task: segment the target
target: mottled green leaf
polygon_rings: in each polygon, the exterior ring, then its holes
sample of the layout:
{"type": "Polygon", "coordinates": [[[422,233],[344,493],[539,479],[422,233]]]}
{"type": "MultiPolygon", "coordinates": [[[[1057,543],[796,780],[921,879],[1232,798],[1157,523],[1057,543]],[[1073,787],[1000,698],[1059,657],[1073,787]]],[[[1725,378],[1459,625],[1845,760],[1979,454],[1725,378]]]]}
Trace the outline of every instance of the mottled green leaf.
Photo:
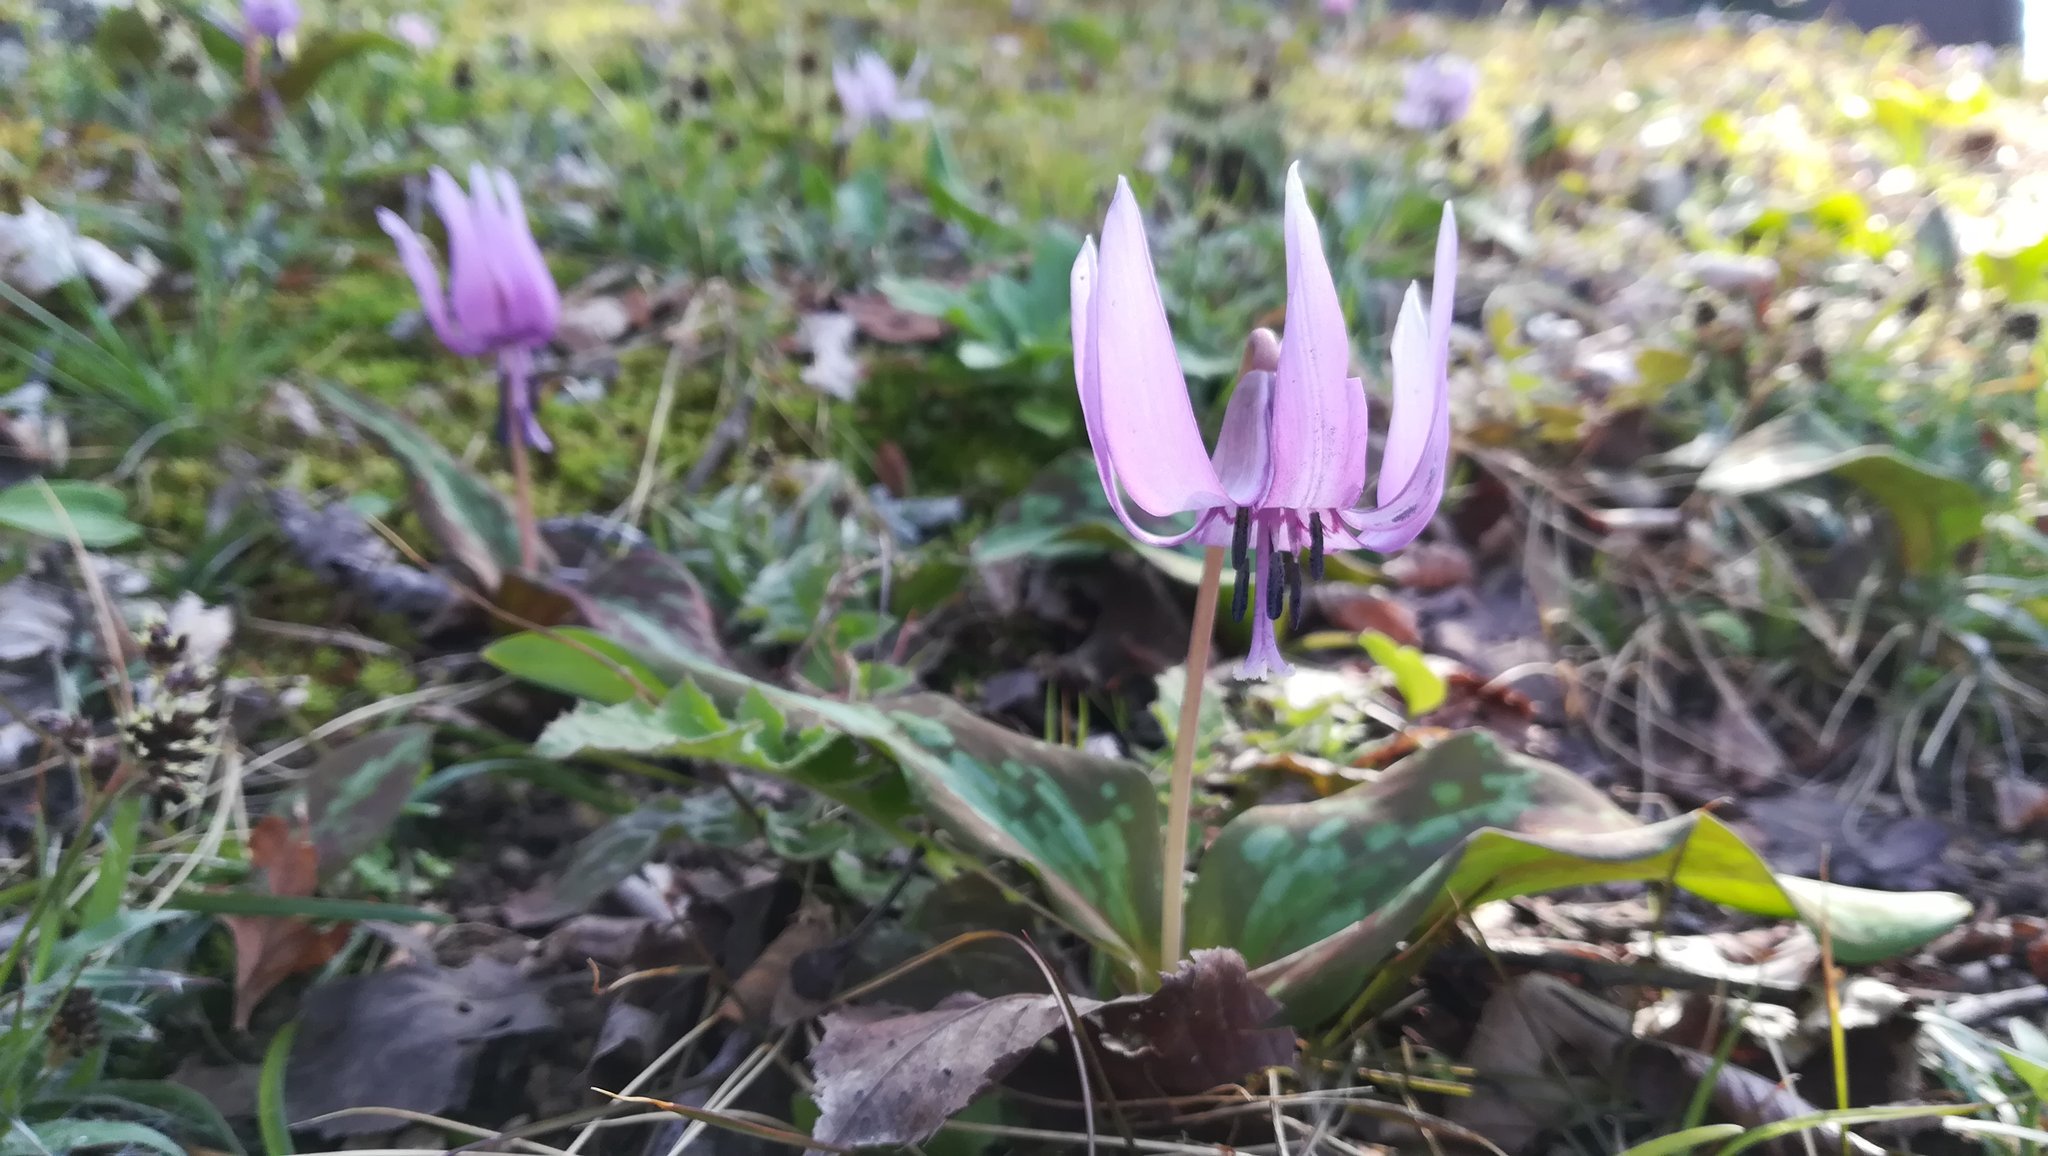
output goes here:
{"type": "Polygon", "coordinates": [[[521,565],[517,525],[510,507],[496,491],[405,418],[386,407],[328,382],[319,387],[329,404],[385,447],[400,463],[411,480],[415,513],[455,563],[461,566],[484,592],[496,592],[505,571],[521,565]]]}
{"type": "Polygon", "coordinates": [[[627,648],[594,631],[580,628],[560,628],[548,633],[526,632],[495,641],[481,652],[482,658],[506,673],[577,698],[608,705],[629,701],[645,693],[660,694],[666,691],[666,681],[627,648]]]}
{"type": "Polygon", "coordinates": [[[721,641],[709,600],[695,575],[679,561],[650,546],[638,544],[594,566],[580,588],[580,609],[587,624],[639,650],[659,670],[662,656],[678,647],[728,666],[731,660],[721,641]]]}
{"type": "Polygon", "coordinates": [[[64,542],[74,533],[85,547],[98,549],[123,545],[140,536],[141,528],[126,516],[127,498],[114,487],[84,481],[35,479],[0,489],[0,524],[64,542]]]}
{"type": "Polygon", "coordinates": [[[334,873],[376,844],[402,811],[431,752],[434,730],[429,724],[404,725],[365,735],[331,750],[305,773],[307,810],[322,876],[334,873]]]}
{"type": "Polygon", "coordinates": [[[1731,442],[1707,467],[1697,483],[1702,491],[1733,496],[1756,494],[1834,474],[1864,489],[1886,509],[1897,528],[1901,560],[1909,571],[1924,574],[1949,567],[1957,550],[1981,535],[1987,504],[1975,487],[1886,445],[1859,444],[1818,414],[1798,410],[1760,426],[1731,442]]]}
{"type": "Polygon", "coordinates": [[[631,701],[608,706],[588,702],[552,722],[535,747],[543,757],[561,757],[586,749],[713,757],[792,778],[883,822],[908,806],[910,794],[953,839],[980,856],[1017,860],[1037,873],[1059,910],[1076,928],[1127,960],[1151,959],[1158,920],[1160,808],[1151,778],[1135,764],[1043,743],[984,721],[942,695],[913,695],[871,704],[824,699],[752,680],[685,650],[665,656],[689,676],[660,709],[631,701]],[[885,756],[895,772],[877,776],[872,763],[844,758],[850,738],[885,756]],[[714,713],[730,721],[728,729],[702,738],[714,713]]]}
{"type": "Polygon", "coordinates": [[[928,694],[900,699],[895,708],[944,727],[949,741],[929,744],[905,729],[883,743],[898,758],[929,813],[956,837],[983,854],[1017,860],[1035,869],[1066,913],[1093,935],[1121,944],[1130,956],[1149,961],[1154,954],[1160,899],[1158,871],[1163,816],[1152,780],[1138,765],[1044,743],[983,720],[950,699],[928,694]]]}
{"type": "MultiPolygon", "coordinates": [[[[1567,769],[1506,751],[1488,734],[1467,732],[1403,760],[1372,784],[1310,803],[1256,806],[1225,827],[1203,859],[1188,907],[1191,946],[1234,945],[1257,966],[1256,976],[1289,1007],[1298,1024],[1328,1018],[1365,989],[1368,999],[1396,988],[1404,972],[1381,969],[1400,947],[1483,902],[1566,887],[1609,882],[1666,879],[1710,901],[1768,917],[1799,918],[1829,927],[1837,957],[1849,963],[1867,962],[1913,948],[1955,925],[1970,912],[1966,899],[1946,893],[1877,893],[1777,875],[1723,823],[1704,812],[1644,827],[1567,769]]],[[[1402,957],[1411,967],[1420,952],[1402,957]]]]}

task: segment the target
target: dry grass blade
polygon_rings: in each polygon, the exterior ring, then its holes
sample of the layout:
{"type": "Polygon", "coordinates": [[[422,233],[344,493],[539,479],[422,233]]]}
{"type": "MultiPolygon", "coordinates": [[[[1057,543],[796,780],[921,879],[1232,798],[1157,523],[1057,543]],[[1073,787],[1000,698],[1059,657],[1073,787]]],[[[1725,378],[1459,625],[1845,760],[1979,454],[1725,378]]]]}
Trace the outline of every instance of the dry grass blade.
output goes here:
{"type": "MultiPolygon", "coordinates": [[[[819,1141],[777,1123],[755,1118],[751,1113],[723,1112],[677,1104],[648,1097],[632,1096],[612,1096],[615,1102],[646,1105],[687,1118],[695,1123],[718,1128],[793,1147],[845,1153],[854,1150],[819,1141]]],[[[613,1095],[599,1090],[601,1095],[613,1095]]]]}

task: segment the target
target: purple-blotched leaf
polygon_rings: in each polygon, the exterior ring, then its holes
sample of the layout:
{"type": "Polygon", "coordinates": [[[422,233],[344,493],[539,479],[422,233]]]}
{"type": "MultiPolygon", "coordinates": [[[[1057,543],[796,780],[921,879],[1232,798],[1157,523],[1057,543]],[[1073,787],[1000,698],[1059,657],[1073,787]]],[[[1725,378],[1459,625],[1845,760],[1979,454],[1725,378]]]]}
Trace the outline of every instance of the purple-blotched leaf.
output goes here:
{"type": "Polygon", "coordinates": [[[452,561],[461,567],[484,593],[495,593],[505,572],[520,566],[518,532],[513,513],[503,497],[404,417],[384,406],[335,386],[321,385],[322,398],[399,460],[412,484],[414,511],[452,561]]]}
{"type": "Polygon", "coordinates": [[[399,816],[427,760],[433,741],[433,728],[428,725],[407,725],[367,734],[330,751],[306,772],[307,808],[322,879],[329,876],[372,847],[399,816]]]}

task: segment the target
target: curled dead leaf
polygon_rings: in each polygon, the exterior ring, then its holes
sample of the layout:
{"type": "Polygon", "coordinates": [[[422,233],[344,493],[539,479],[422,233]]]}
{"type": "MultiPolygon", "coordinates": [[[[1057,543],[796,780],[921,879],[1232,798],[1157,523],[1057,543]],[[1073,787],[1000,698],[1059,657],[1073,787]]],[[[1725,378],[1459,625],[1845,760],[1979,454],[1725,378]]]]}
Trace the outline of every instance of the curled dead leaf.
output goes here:
{"type": "MultiPolygon", "coordinates": [[[[1529,973],[1508,982],[1489,999],[1465,1056],[1481,1075],[1472,1097],[1452,1103],[1450,1118],[1512,1152],[1526,1148],[1542,1131],[1560,1125],[1583,1107],[1586,1088],[1559,1081],[1558,1064],[1569,1072],[1590,1073],[1611,1088],[1668,1119],[1684,1113],[1700,1080],[1712,1079],[1710,1101],[1715,1117],[1749,1128],[1814,1113],[1814,1107],[1785,1085],[1701,1051],[1636,1036],[1629,1012],[1550,975],[1529,973]]],[[[1845,1138],[1837,1129],[1822,1126],[1811,1132],[1818,1151],[1841,1147],[1845,1138]]],[[[1772,1143],[1766,1150],[1790,1154],[1806,1148],[1795,1135],[1772,1143]]],[[[1862,1153],[1882,1151],[1851,1134],[1846,1141],[1862,1153]]]]}
{"type": "Polygon", "coordinates": [[[841,297],[839,304],[842,311],[851,318],[861,335],[880,344],[907,345],[930,343],[943,338],[950,328],[942,318],[900,309],[881,294],[841,297]]]}
{"type": "MultiPolygon", "coordinates": [[[[221,917],[233,937],[237,954],[233,1026],[245,1030],[256,1006],[287,977],[323,965],[349,938],[347,925],[317,931],[308,921],[294,916],[226,915],[221,917]]],[[[251,833],[248,845],[249,862],[262,873],[265,890],[271,895],[301,897],[313,895],[318,879],[318,851],[306,830],[295,830],[283,816],[271,815],[260,821],[251,833]]]]}
{"type": "MultiPolygon", "coordinates": [[[[460,938],[464,926],[445,928],[437,939],[435,958],[322,984],[308,991],[285,1080],[290,1116],[297,1121],[355,1108],[378,1107],[437,1113],[459,1107],[469,1095],[477,1059],[490,1040],[547,1031],[557,1024],[545,981],[533,973],[526,940],[491,927],[479,929],[490,942],[452,962],[439,940],[460,938]]],[[[344,1136],[390,1128],[391,1117],[353,1113],[313,1125],[326,1136],[344,1136]]]]}
{"type": "MultiPolygon", "coordinates": [[[[811,1054],[820,1116],[813,1134],[823,1144],[856,1147],[917,1143],[935,1133],[951,1116],[1004,1078],[1046,1039],[1063,1030],[1066,1021],[1058,998],[1050,994],[1015,994],[991,999],[961,992],[925,1012],[894,1014],[882,1009],[848,1009],[824,1017],[824,1038],[811,1054]]],[[[1242,956],[1228,948],[1196,951],[1152,993],[1104,1002],[1075,996],[1071,1003],[1091,1032],[1104,1075],[1116,1096],[1127,1099],[1196,1094],[1293,1060],[1295,1039],[1291,1029],[1265,1026],[1280,1007],[1250,979],[1242,956]]]]}
{"type": "Polygon", "coordinates": [[[1994,785],[1994,802],[1999,829],[2006,834],[2017,834],[2030,827],[2048,820],[2048,787],[2029,779],[2008,774],[1998,779],[1994,785]]]}
{"type": "Polygon", "coordinates": [[[1315,607],[1338,629],[1352,632],[1377,631],[1404,646],[1420,646],[1422,641],[1418,617],[1412,608],[1380,591],[1361,585],[1346,583],[1332,583],[1317,587],[1314,592],[1315,607]]]}
{"type": "Polygon", "coordinates": [[[734,1022],[765,1019],[779,1027],[807,1018],[816,1011],[826,993],[798,992],[792,985],[792,976],[801,957],[826,947],[833,939],[833,912],[828,905],[815,899],[807,899],[789,923],[738,978],[713,1015],[734,1022]]]}
{"type": "Polygon", "coordinates": [[[1386,579],[1401,587],[1427,592],[1442,590],[1471,583],[1475,570],[1471,554],[1461,546],[1444,543],[1427,543],[1413,546],[1386,561],[1381,568],[1386,579]]]}

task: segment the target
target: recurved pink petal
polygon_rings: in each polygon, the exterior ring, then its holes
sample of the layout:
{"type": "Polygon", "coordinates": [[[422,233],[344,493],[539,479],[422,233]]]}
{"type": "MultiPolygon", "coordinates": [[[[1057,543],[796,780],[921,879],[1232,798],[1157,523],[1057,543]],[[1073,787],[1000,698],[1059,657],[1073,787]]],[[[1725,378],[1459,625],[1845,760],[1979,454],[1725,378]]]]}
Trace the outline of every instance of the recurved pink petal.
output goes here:
{"type": "Polygon", "coordinates": [[[864,88],[858,75],[851,66],[836,60],[831,68],[834,86],[844,117],[850,122],[856,124],[866,119],[868,114],[864,88]]]}
{"type": "Polygon", "coordinates": [[[499,170],[491,174],[503,231],[503,246],[498,255],[498,276],[521,341],[537,345],[552,339],[559,320],[560,294],[532,233],[518,189],[508,173],[499,170]]]}
{"type": "Polygon", "coordinates": [[[431,254],[415,231],[390,209],[379,208],[376,215],[379,225],[395,243],[402,266],[414,285],[420,300],[422,311],[437,336],[450,350],[462,355],[472,355],[477,351],[470,347],[463,334],[452,326],[446,299],[443,294],[440,273],[431,254]]]}
{"type": "Polygon", "coordinates": [[[1438,376],[1434,359],[1430,323],[1422,305],[1419,286],[1410,284],[1393,331],[1390,349],[1393,407],[1377,484],[1377,502],[1384,506],[1407,486],[1421,461],[1435,415],[1438,376]]]}
{"type": "Polygon", "coordinates": [[[1339,299],[1322,247],[1319,231],[1305,196],[1297,164],[1288,171],[1283,225],[1288,279],[1285,322],[1273,404],[1274,474],[1266,504],[1295,509],[1346,507],[1355,504],[1364,487],[1364,470],[1350,471],[1355,441],[1366,437],[1364,394],[1351,386],[1349,341],[1339,299]]]}
{"type": "Polygon", "coordinates": [[[1103,427],[1101,376],[1093,334],[1094,314],[1094,288],[1099,266],[1098,252],[1093,238],[1087,238],[1070,274],[1070,327],[1074,349],[1076,382],[1100,483],[1113,512],[1131,535],[1144,543],[1158,546],[1175,547],[1204,532],[1213,520],[1205,515],[1183,532],[1167,535],[1157,534],[1138,524],[1126,509],[1103,427]]]}
{"type": "Polygon", "coordinates": [[[1397,404],[1380,481],[1377,509],[1345,511],[1331,538],[1333,548],[1364,548],[1386,553],[1406,545],[1424,529],[1441,501],[1447,477],[1450,442],[1448,364],[1456,281],[1458,243],[1453,207],[1446,204],[1438,242],[1428,320],[1424,329],[1418,291],[1411,288],[1393,337],[1393,371],[1397,404]]]}
{"type": "Polygon", "coordinates": [[[1231,503],[1240,507],[1260,505],[1272,478],[1271,425],[1272,373],[1255,369],[1241,377],[1227,405],[1211,462],[1231,503]]]}
{"type": "Polygon", "coordinates": [[[1224,488],[1208,456],[1193,413],[1150,257],[1142,218],[1129,185],[1121,178],[1108,214],[1088,296],[1087,353],[1080,379],[1085,411],[1092,391],[1096,422],[1090,433],[1097,453],[1137,506],[1156,517],[1224,505],[1224,488]]]}
{"type": "Polygon", "coordinates": [[[1432,346],[1440,382],[1438,388],[1447,395],[1450,332],[1453,321],[1459,250],[1459,239],[1453,203],[1447,201],[1444,205],[1435,256],[1431,294],[1430,323],[1432,346]]]}
{"type": "MultiPolygon", "coordinates": [[[[430,193],[448,236],[449,290],[452,318],[473,348],[467,352],[475,353],[497,344],[504,329],[503,309],[490,267],[489,240],[478,217],[489,214],[488,203],[464,191],[446,171],[437,167],[430,172],[430,193]]],[[[484,194],[480,187],[471,193],[484,194]]]]}

